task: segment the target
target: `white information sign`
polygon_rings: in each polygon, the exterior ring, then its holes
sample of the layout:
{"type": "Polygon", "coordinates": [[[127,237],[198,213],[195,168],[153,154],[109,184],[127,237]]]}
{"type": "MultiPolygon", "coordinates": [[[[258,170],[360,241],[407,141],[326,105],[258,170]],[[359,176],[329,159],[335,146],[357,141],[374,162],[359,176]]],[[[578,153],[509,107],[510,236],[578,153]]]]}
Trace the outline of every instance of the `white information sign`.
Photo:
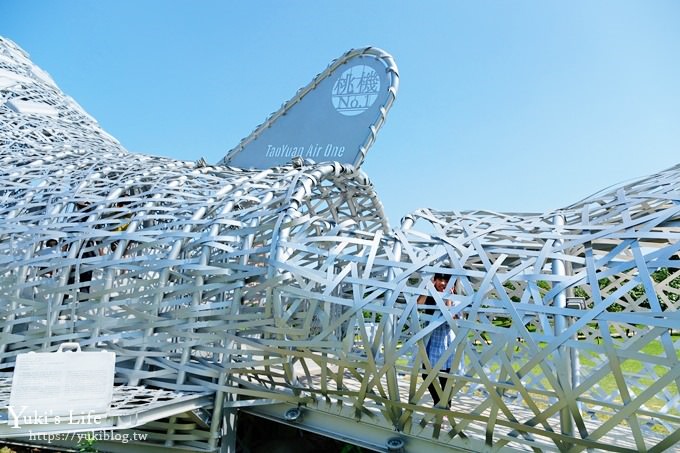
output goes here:
{"type": "Polygon", "coordinates": [[[115,352],[82,352],[77,343],[66,343],[61,345],[58,351],[53,353],[43,353],[29,352],[17,356],[11,391],[8,417],[10,424],[30,424],[34,421],[55,418],[66,419],[77,422],[82,421],[87,423],[86,419],[91,419],[93,414],[104,414],[108,412],[112,398],[115,363],[115,352]],[[76,351],[66,351],[72,347],[76,351]]]}

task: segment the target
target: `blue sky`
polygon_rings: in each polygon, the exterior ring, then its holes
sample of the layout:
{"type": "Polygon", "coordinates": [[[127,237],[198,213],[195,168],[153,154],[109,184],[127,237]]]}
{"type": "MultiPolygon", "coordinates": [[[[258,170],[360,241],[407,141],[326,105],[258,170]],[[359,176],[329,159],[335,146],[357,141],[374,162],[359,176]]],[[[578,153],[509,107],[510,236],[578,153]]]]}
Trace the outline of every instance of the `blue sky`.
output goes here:
{"type": "Polygon", "coordinates": [[[468,1],[379,2],[375,1],[215,1],[129,0],[75,1],[0,0],[0,34],[16,42],[72,96],[130,151],[193,160],[202,157],[214,163],[346,49],[373,45],[392,53],[400,70],[400,89],[395,104],[363,167],[374,183],[392,224],[418,206],[447,210],[544,211],[565,206],[614,183],[667,168],[680,162],[680,2],[672,1],[468,1]]]}

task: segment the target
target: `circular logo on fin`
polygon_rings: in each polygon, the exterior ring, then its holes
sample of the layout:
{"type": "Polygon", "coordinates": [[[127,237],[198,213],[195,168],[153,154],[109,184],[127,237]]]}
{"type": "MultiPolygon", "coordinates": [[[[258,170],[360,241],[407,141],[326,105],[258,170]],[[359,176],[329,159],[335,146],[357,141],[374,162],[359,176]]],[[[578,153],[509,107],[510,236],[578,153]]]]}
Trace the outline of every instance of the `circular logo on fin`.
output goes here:
{"type": "Polygon", "coordinates": [[[376,71],[371,67],[364,65],[355,65],[345,70],[336,81],[332,90],[332,103],[338,113],[347,116],[355,116],[361,114],[373,105],[378,96],[380,88],[380,79],[376,71]]]}

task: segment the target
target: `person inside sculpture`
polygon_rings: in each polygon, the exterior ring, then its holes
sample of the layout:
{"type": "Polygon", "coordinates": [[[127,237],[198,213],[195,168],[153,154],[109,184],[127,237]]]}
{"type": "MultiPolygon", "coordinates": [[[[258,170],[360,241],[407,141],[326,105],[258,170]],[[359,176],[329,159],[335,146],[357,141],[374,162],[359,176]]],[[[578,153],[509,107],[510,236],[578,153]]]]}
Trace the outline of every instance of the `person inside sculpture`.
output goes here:
{"type": "MultiPolygon", "coordinates": [[[[91,266],[84,266],[82,260],[86,261],[93,257],[97,256],[95,245],[90,241],[74,241],[71,243],[61,240],[50,238],[43,242],[38,254],[42,257],[67,258],[72,247],[78,249],[74,257],[78,260],[75,264],[69,266],[65,266],[58,270],[65,270],[68,274],[67,285],[74,285],[79,293],[90,293],[90,283],[92,279],[93,271],[91,266]]],[[[40,275],[44,277],[58,279],[54,273],[54,259],[44,262],[45,270],[41,271],[40,275]]],[[[71,295],[65,292],[64,299],[68,299],[71,295]]]]}
{"type": "MultiPolygon", "coordinates": [[[[449,348],[453,342],[454,338],[454,334],[448,323],[444,322],[433,330],[426,345],[426,351],[430,366],[434,367],[439,360],[449,348]]],[[[445,291],[450,279],[450,275],[441,273],[436,273],[432,280],[435,289],[441,293],[445,291]]],[[[428,387],[428,389],[433,399],[434,406],[437,406],[440,400],[440,396],[433,381],[428,387]]],[[[435,299],[429,295],[419,295],[417,302],[420,305],[436,305],[435,299]]],[[[440,370],[448,374],[451,368],[453,356],[451,354],[441,365],[440,370]]],[[[439,375],[438,378],[442,392],[446,386],[447,377],[439,375]]],[[[450,307],[454,303],[449,299],[444,299],[445,304],[450,307]]],[[[426,309],[425,312],[431,315],[436,311],[433,309],[426,309]]],[[[455,285],[452,285],[450,292],[455,293],[455,285]]],[[[423,374],[423,378],[427,380],[428,374],[423,374]]],[[[450,408],[450,399],[445,407],[450,408]]]]}

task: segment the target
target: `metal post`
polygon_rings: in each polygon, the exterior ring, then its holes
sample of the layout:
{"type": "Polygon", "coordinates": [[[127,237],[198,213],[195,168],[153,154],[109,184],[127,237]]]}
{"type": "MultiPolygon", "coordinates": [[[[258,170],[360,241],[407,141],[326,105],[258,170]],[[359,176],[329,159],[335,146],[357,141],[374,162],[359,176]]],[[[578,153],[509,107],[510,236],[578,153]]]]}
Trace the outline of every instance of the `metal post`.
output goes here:
{"type": "MultiPolygon", "coordinates": [[[[577,387],[581,384],[580,373],[580,364],[579,351],[578,347],[573,347],[570,355],[571,363],[571,381],[572,389],[577,387]]],[[[575,296],[573,286],[566,289],[566,307],[574,309],[585,310],[586,308],[586,302],[584,298],[575,296]]],[[[567,261],[566,266],[566,271],[568,276],[572,276],[573,272],[572,263],[567,261]]],[[[581,401],[577,401],[576,404],[580,412],[582,413],[582,405],[581,401]]],[[[569,327],[574,324],[575,320],[574,316],[569,316],[570,322],[569,327]]],[[[573,337],[574,341],[578,342],[578,331],[576,331],[573,337]]]]}
{"type": "MultiPolygon", "coordinates": [[[[565,345],[558,347],[556,358],[556,368],[558,369],[557,378],[561,388],[565,390],[571,390],[571,379],[572,375],[571,356],[565,345]]],[[[573,435],[574,429],[570,412],[568,405],[560,410],[560,422],[562,434],[569,436],[573,435]]],[[[556,314],[554,321],[554,332],[555,336],[559,336],[568,326],[567,317],[563,314],[556,314]]],[[[564,260],[557,259],[552,259],[552,272],[553,276],[566,277],[566,272],[564,260]]],[[[558,308],[562,309],[566,308],[566,295],[564,291],[555,295],[553,301],[553,305],[558,308]]],[[[560,214],[556,214],[553,219],[553,223],[555,227],[555,232],[558,232],[559,228],[564,225],[564,216],[560,214]]],[[[554,249],[558,248],[563,245],[563,240],[558,238],[553,245],[554,249]]]]}
{"type": "MultiPolygon", "coordinates": [[[[384,315],[385,322],[382,341],[384,350],[386,354],[385,359],[393,361],[396,364],[396,357],[387,357],[388,351],[395,351],[396,347],[395,343],[398,336],[394,330],[396,324],[394,319],[396,315],[384,315]]],[[[388,395],[391,401],[399,401],[400,398],[399,387],[396,374],[396,366],[394,366],[387,374],[387,383],[388,395]]],[[[397,238],[393,246],[394,262],[399,262],[401,258],[402,246],[401,242],[397,238]]],[[[396,406],[392,406],[390,413],[393,423],[398,423],[401,418],[401,410],[396,406]]],[[[402,230],[406,231],[413,226],[413,219],[410,217],[405,217],[402,221],[402,230]]],[[[395,267],[390,267],[388,271],[388,281],[392,281],[396,278],[395,267]]],[[[393,291],[390,290],[385,292],[385,302],[389,301],[393,295],[393,291]]],[[[394,427],[401,431],[403,427],[399,425],[394,427]]]]}
{"type": "MultiPolygon", "coordinates": [[[[571,379],[572,388],[577,388],[580,384],[580,361],[578,348],[576,347],[570,349],[571,379]]],[[[571,296],[573,297],[567,297],[566,307],[570,309],[585,310],[586,306],[584,298],[571,296]]],[[[573,325],[575,320],[573,316],[570,315],[568,325],[569,329],[573,325]]],[[[582,411],[582,404],[580,400],[575,403],[581,413],[582,411]]],[[[576,341],[578,341],[578,332],[575,332],[572,338],[576,341]]]]}
{"type": "MultiPolygon", "coordinates": [[[[225,394],[223,390],[218,390],[215,395],[215,400],[210,429],[209,449],[214,449],[219,441],[222,453],[235,453],[236,429],[236,409],[224,409],[224,400],[235,401],[237,396],[230,394],[225,394]],[[221,427],[224,432],[224,436],[219,436],[221,427]]],[[[238,287],[234,291],[229,315],[239,315],[242,302],[242,288],[238,287]]],[[[224,344],[226,353],[220,354],[219,362],[230,364],[232,360],[232,353],[236,345],[233,339],[227,339],[224,344]]],[[[218,385],[223,386],[231,383],[231,374],[224,370],[219,374],[218,385]]],[[[249,249],[252,245],[254,234],[250,233],[245,239],[241,249],[249,249]]],[[[225,214],[233,210],[235,202],[230,201],[221,212],[225,214]]],[[[247,265],[249,255],[243,255],[239,261],[239,265],[247,265]]],[[[219,225],[214,225],[211,230],[211,235],[215,236],[219,231],[219,225]]],[[[254,218],[248,226],[254,227],[256,222],[254,218]]],[[[244,192],[239,190],[234,193],[239,196],[244,192]]],[[[245,280],[240,280],[241,285],[245,286],[245,280]]],[[[204,255],[207,259],[207,253],[204,249],[204,255]]]]}
{"type": "Polygon", "coordinates": [[[233,408],[229,408],[224,411],[223,420],[222,419],[223,432],[221,438],[220,453],[236,453],[236,439],[237,409],[233,408]]]}

